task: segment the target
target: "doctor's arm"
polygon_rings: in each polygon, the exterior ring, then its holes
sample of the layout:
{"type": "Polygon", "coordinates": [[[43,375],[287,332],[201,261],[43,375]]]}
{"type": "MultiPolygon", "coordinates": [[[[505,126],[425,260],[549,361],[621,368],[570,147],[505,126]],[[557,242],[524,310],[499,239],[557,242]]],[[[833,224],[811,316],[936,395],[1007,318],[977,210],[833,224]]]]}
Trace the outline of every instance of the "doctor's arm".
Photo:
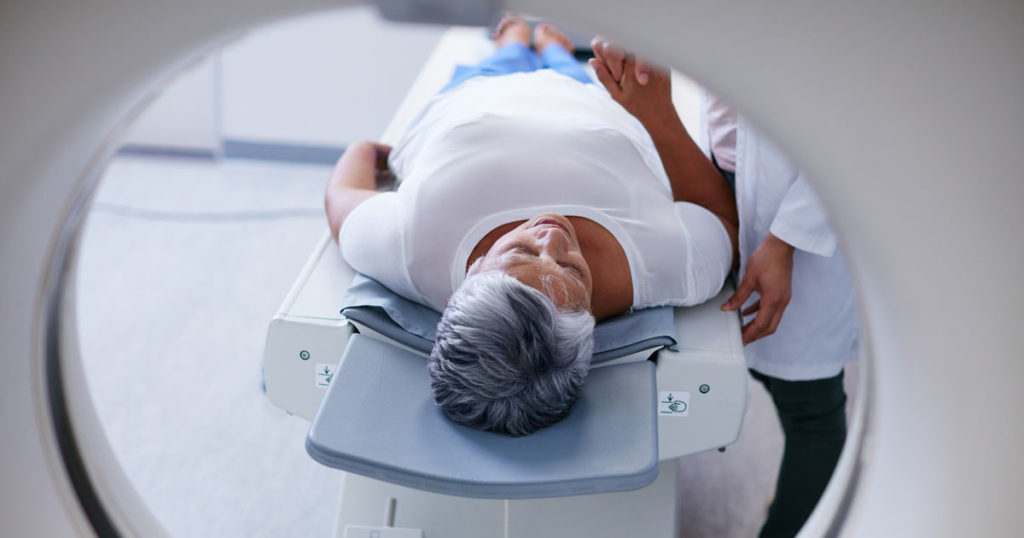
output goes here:
{"type": "Polygon", "coordinates": [[[631,56],[624,57],[620,68],[616,69],[621,77],[617,79],[600,53],[599,48],[595,48],[596,58],[590,61],[599,79],[615,100],[640,121],[652,138],[670,182],[674,200],[690,202],[703,206],[720,219],[731,241],[733,268],[738,267],[738,218],[734,197],[721,175],[688,134],[672,102],[670,74],[666,71],[647,66],[647,82],[641,85],[633,74],[637,68],[637,60],[631,56]]]}
{"type": "Polygon", "coordinates": [[[754,319],[743,325],[742,331],[744,344],[749,343],[775,332],[789,303],[791,296],[793,257],[795,250],[801,250],[812,254],[829,257],[835,253],[837,243],[822,206],[801,173],[790,185],[770,226],[768,235],[750,256],[742,279],[736,291],[721,308],[728,310],[739,309],[755,290],[759,295],[758,300],[742,311],[743,317],[756,314],[754,319]]]}
{"type": "Polygon", "coordinates": [[[342,225],[350,213],[364,201],[378,194],[377,187],[377,176],[388,171],[387,158],[392,147],[374,142],[365,141],[350,145],[339,159],[328,182],[325,193],[325,209],[332,236],[337,242],[342,225]]]}

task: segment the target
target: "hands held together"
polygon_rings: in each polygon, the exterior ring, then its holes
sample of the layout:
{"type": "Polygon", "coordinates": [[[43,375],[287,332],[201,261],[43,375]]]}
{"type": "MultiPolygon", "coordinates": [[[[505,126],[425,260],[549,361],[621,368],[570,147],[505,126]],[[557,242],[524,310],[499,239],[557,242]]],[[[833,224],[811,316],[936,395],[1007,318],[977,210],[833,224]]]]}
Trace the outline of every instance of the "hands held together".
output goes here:
{"type": "Polygon", "coordinates": [[[671,97],[671,78],[667,70],[653,66],[629,53],[602,37],[597,36],[590,43],[596,57],[589,61],[598,78],[612,97],[616,101],[645,125],[664,117],[667,113],[676,114],[671,97]]]}

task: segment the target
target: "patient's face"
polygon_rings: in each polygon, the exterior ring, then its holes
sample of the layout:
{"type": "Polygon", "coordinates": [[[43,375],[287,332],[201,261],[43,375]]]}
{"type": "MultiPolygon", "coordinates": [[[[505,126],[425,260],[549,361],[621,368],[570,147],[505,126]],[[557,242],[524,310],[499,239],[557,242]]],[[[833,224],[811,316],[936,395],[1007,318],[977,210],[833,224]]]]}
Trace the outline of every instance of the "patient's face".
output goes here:
{"type": "Polygon", "coordinates": [[[590,269],[581,251],[574,227],[568,219],[558,214],[548,213],[533,217],[498,239],[482,259],[475,271],[502,270],[525,284],[543,292],[560,308],[568,310],[591,310],[592,278],[590,269]]]}

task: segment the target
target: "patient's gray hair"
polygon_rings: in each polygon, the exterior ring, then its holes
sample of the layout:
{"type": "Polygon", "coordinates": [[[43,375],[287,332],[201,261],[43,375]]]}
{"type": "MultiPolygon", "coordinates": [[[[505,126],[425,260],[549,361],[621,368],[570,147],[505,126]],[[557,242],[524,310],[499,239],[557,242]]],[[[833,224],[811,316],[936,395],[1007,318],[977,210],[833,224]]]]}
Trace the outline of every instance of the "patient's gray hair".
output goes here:
{"type": "Polygon", "coordinates": [[[450,299],[438,325],[436,341],[428,362],[434,399],[448,417],[457,422],[479,429],[522,436],[555,423],[565,417],[581,392],[592,359],[594,318],[588,311],[560,311],[545,294],[500,271],[490,271],[469,276],[450,299]]]}

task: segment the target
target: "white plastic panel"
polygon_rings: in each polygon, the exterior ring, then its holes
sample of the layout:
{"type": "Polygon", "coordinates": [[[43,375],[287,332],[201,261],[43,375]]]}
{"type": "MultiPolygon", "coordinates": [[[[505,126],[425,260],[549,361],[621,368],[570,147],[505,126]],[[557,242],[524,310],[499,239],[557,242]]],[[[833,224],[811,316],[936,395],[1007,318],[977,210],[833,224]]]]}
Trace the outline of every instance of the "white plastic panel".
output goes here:
{"type": "Polygon", "coordinates": [[[560,498],[509,501],[464,498],[441,495],[395,485],[352,474],[344,474],[339,522],[339,531],[349,524],[369,525],[378,524],[388,498],[396,498],[395,526],[422,528],[426,537],[463,538],[498,537],[532,538],[542,536],[604,538],[617,538],[625,536],[641,536],[655,538],[669,538],[677,536],[677,524],[675,516],[677,465],[674,460],[660,463],[658,478],[649,486],[635,491],[560,498]]]}

